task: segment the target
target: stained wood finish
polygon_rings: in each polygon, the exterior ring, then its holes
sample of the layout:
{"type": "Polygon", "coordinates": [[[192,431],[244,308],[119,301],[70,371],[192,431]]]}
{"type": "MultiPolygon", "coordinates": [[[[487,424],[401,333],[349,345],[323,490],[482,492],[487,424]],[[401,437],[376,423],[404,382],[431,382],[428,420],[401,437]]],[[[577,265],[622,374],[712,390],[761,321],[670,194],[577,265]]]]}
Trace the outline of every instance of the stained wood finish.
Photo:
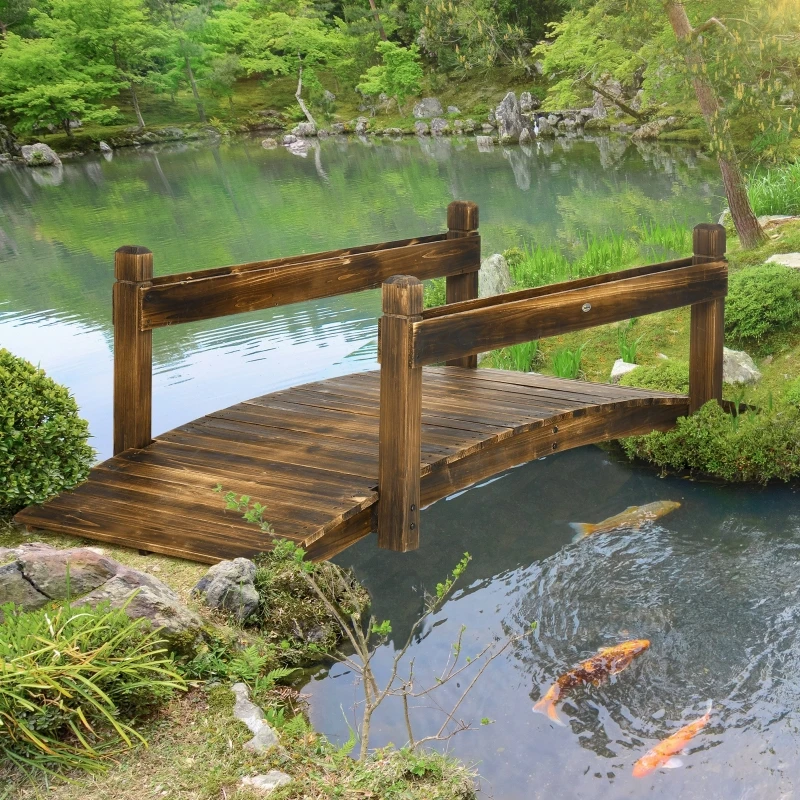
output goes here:
{"type": "Polygon", "coordinates": [[[114,433],[114,454],[119,453],[126,449],[144,447],[151,442],[152,386],[152,333],[142,330],[139,292],[148,288],[153,277],[153,255],[146,247],[124,246],[115,252],[115,283],[113,288],[112,307],[114,330],[114,393],[113,397],[114,433]]]}
{"type": "MultiPolygon", "coordinates": [[[[474,236],[478,234],[479,216],[477,204],[464,201],[454,201],[448,206],[447,215],[448,231],[446,235],[448,239],[456,239],[474,236]]],[[[450,305],[455,303],[477,299],[479,294],[479,282],[480,252],[478,250],[477,257],[476,271],[446,278],[446,304],[450,305]]],[[[473,354],[447,361],[447,365],[477,369],[477,354],[473,354]]]]}
{"type": "MultiPolygon", "coordinates": [[[[692,306],[690,326],[690,369],[689,384],[690,412],[694,412],[710,400],[722,401],[724,326],[724,298],[718,298],[692,306]]],[[[704,224],[695,227],[693,233],[693,264],[702,264],[717,261],[724,258],[726,250],[726,232],[724,226],[704,224]]]]}
{"type": "Polygon", "coordinates": [[[382,501],[378,511],[378,538],[380,547],[401,552],[417,549],[419,542],[421,432],[422,398],[422,369],[412,365],[412,325],[420,320],[423,307],[423,286],[417,278],[410,276],[396,276],[384,283],[382,289],[382,304],[383,308],[381,350],[379,453],[379,484],[382,501]]]}
{"type": "MultiPolygon", "coordinates": [[[[272,539],[225,507],[224,499],[212,491],[216,484],[264,503],[277,535],[303,545],[314,559],[329,558],[377,528],[383,493],[379,491],[380,372],[369,372],[318,382],[260,397],[211,414],[156,437],[149,447],[122,452],[95,468],[85,484],[40,506],[29,507],[16,516],[25,525],[209,563],[228,558],[253,555],[271,549],[272,539]]],[[[420,502],[423,506],[525,460],[580,445],[668,426],[688,411],[688,398],[657,392],[495,370],[433,367],[422,369],[421,439],[418,463],[420,502]]]]}
{"type": "Polygon", "coordinates": [[[303,261],[260,268],[241,269],[231,268],[226,272],[208,277],[202,276],[179,282],[156,283],[140,291],[142,329],[147,330],[170,325],[274,307],[292,303],[349,293],[378,287],[385,279],[398,274],[411,274],[422,280],[430,278],[464,274],[478,269],[480,261],[480,237],[472,236],[453,240],[444,239],[392,248],[336,256],[328,259],[303,261]]]}
{"type": "Polygon", "coordinates": [[[414,324],[414,365],[425,365],[507,346],[520,342],[552,336],[697,303],[723,299],[727,292],[727,263],[719,261],[653,272],[580,288],[570,288],[569,284],[556,284],[547,295],[518,300],[513,293],[503,296],[503,301],[489,306],[458,312],[458,305],[450,312],[414,324]]]}

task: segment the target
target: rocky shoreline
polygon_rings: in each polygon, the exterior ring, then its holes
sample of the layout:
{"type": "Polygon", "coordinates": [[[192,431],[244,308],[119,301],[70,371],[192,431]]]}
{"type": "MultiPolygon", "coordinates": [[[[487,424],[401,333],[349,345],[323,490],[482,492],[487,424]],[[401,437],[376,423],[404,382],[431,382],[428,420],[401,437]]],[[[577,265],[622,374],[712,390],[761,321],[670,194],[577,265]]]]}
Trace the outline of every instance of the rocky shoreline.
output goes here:
{"type": "Polygon", "coordinates": [[[148,129],[133,128],[111,134],[83,149],[57,153],[44,142],[21,146],[8,129],[0,124],[0,164],[14,161],[30,166],[61,166],[61,161],[99,150],[108,160],[116,149],[184,141],[218,141],[233,134],[262,132],[272,134],[261,142],[268,150],[281,144],[296,155],[306,155],[312,140],[351,134],[360,137],[418,137],[473,136],[480,150],[488,150],[496,144],[528,144],[534,141],[606,133],[628,136],[635,141],[656,140],[677,125],[674,117],[653,120],[636,125],[613,118],[622,116],[618,110],[609,109],[602,95],[595,93],[595,102],[591,107],[541,112],[539,101],[529,92],[522,92],[518,99],[514,92],[509,92],[483,122],[462,114],[457,107],[451,106],[445,111],[437,97],[422,98],[413,108],[414,125],[382,127],[378,118],[361,116],[348,122],[339,122],[318,129],[311,122],[301,122],[285,134],[285,118],[280,113],[265,111],[258,122],[221,129],[211,125],[180,127],[174,125],[148,129]]]}

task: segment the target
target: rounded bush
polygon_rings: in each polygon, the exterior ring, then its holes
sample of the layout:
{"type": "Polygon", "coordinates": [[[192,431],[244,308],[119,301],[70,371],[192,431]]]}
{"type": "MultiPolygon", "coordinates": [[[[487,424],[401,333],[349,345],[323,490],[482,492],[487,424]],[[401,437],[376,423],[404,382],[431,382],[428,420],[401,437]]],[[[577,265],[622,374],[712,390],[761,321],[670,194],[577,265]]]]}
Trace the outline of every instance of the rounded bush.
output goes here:
{"type": "Polygon", "coordinates": [[[746,268],[730,276],[729,291],[725,307],[725,332],[732,339],[758,341],[775,330],[784,330],[800,324],[800,273],[781,265],[768,264],[746,268]]]}
{"type": "Polygon", "coordinates": [[[79,417],[77,404],[67,389],[48,378],[44,371],[0,348],[0,515],[10,515],[29,504],[41,502],[63,490],[72,488],[86,478],[95,454],[87,442],[89,435],[87,422],[79,417]]]}
{"type": "Polygon", "coordinates": [[[689,366],[687,362],[670,360],[651,366],[642,366],[622,376],[620,380],[621,385],[679,394],[687,394],[689,387],[689,366]]]}

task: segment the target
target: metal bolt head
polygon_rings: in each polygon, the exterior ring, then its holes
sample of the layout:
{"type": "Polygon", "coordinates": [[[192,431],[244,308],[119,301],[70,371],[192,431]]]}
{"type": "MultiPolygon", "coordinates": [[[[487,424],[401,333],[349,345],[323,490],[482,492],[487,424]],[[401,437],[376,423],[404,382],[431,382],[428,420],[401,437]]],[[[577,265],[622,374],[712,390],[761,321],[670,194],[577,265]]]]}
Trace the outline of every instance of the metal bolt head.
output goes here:
{"type": "Polygon", "coordinates": [[[582,309],[583,312],[589,312],[592,308],[591,304],[587,302],[583,304],[582,309]]]}
{"type": "Polygon", "coordinates": [[[416,528],[416,524],[412,522],[411,524],[410,522],[410,529],[413,530],[416,528]]]}

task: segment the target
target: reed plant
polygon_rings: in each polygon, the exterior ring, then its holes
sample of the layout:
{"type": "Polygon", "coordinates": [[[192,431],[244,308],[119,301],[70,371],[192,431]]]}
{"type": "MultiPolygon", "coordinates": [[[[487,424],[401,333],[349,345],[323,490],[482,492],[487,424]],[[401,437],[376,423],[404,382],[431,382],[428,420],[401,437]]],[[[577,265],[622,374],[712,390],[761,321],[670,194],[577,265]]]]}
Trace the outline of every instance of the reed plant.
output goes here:
{"type": "Polygon", "coordinates": [[[144,740],[131,724],[136,719],[151,712],[178,690],[187,688],[184,679],[178,674],[162,640],[145,619],[131,620],[123,610],[65,606],[25,612],[8,603],[0,609],[5,620],[0,628],[0,757],[28,773],[39,771],[52,774],[75,769],[98,773],[112,754],[144,740]]]}
{"type": "Polygon", "coordinates": [[[575,349],[564,347],[557,350],[552,357],[552,367],[553,371],[557,377],[569,379],[576,379],[580,375],[582,356],[587,343],[575,349]]]}
{"type": "Polygon", "coordinates": [[[617,330],[620,357],[625,363],[634,364],[638,362],[636,362],[638,347],[643,337],[643,335],[631,342],[628,339],[628,334],[633,325],[633,319],[626,325],[621,325],[617,330]]]}
{"type": "Polygon", "coordinates": [[[680,224],[673,220],[669,224],[654,220],[651,221],[644,221],[638,231],[640,242],[644,245],[654,246],[679,255],[685,255],[692,252],[692,229],[680,224]]]}
{"type": "Polygon", "coordinates": [[[575,263],[574,278],[587,277],[621,269],[631,265],[641,255],[638,245],[629,238],[621,234],[609,232],[604,235],[587,235],[586,239],[582,244],[584,249],[583,256],[575,263]]]}
{"type": "Polygon", "coordinates": [[[748,193],[753,210],[757,216],[766,215],[791,215],[800,214],[800,160],[782,166],[757,171],[748,179],[748,193]]]}
{"type": "Polygon", "coordinates": [[[516,344],[491,353],[492,365],[497,368],[514,371],[529,372],[539,359],[539,341],[533,341],[516,344]]]}

